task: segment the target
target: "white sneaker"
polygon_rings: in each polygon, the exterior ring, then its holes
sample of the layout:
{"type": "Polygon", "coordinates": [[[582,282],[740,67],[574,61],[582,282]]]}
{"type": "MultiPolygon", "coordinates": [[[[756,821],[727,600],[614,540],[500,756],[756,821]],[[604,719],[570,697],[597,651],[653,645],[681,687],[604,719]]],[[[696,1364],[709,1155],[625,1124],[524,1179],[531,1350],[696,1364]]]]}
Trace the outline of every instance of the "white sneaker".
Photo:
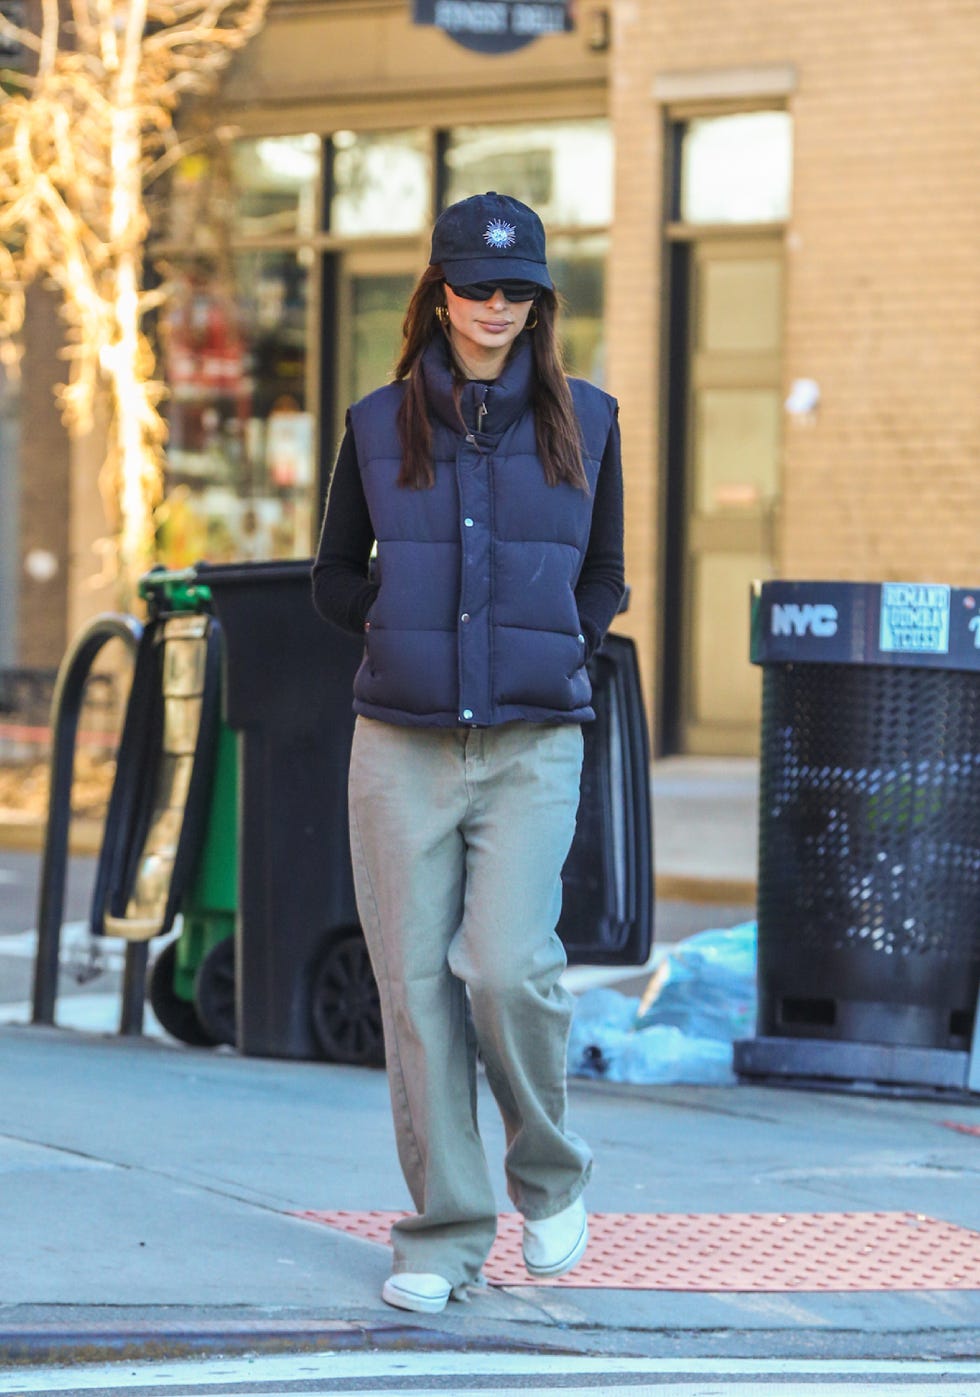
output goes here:
{"type": "Polygon", "coordinates": [[[398,1273],[389,1277],[382,1290],[382,1299],[391,1306],[412,1311],[434,1314],[444,1311],[452,1290],[450,1282],[436,1273],[398,1273]]]}
{"type": "Polygon", "coordinates": [[[580,1198],[558,1214],[542,1220],[525,1220],[523,1230],[523,1255],[525,1266],[530,1275],[539,1278],[554,1278],[566,1273],[580,1261],[585,1252],[588,1240],[588,1220],[584,1201],[580,1198]]]}

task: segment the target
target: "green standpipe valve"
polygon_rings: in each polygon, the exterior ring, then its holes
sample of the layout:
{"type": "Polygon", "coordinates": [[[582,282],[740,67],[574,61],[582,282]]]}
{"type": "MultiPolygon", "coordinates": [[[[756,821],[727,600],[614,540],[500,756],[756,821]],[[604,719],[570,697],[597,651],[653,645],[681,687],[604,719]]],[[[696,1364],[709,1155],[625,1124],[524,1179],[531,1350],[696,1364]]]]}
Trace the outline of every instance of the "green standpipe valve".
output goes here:
{"type": "Polygon", "coordinates": [[[138,587],[139,594],[149,607],[151,614],[157,615],[163,612],[183,612],[210,609],[211,595],[210,588],[200,582],[195,568],[169,571],[161,567],[152,570],[141,578],[138,587]]]}

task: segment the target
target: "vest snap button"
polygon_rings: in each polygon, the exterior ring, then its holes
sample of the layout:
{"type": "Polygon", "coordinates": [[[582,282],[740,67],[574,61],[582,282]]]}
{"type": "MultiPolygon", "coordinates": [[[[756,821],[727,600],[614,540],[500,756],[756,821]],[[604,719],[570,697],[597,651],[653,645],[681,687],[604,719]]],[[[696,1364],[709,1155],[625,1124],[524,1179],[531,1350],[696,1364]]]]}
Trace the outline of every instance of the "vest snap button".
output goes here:
{"type": "Polygon", "coordinates": [[[465,527],[473,527],[474,522],[472,518],[468,517],[464,519],[464,523],[465,527]]]}
{"type": "Polygon", "coordinates": [[[462,713],[463,719],[468,720],[472,718],[473,716],[472,710],[468,709],[464,709],[462,713]]]}
{"type": "Polygon", "coordinates": [[[466,623],[470,621],[470,615],[467,613],[463,613],[461,616],[461,622],[466,623]]]}

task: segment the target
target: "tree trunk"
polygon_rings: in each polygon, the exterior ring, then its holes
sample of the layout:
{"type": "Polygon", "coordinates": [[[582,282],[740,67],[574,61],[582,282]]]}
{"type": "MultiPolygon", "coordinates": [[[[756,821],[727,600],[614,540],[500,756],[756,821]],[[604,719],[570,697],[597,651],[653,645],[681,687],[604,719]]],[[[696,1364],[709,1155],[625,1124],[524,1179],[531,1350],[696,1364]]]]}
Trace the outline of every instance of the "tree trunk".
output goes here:
{"type": "Polygon", "coordinates": [[[161,471],[154,426],[154,409],[148,393],[146,356],[150,353],[140,332],[142,253],[146,224],[141,175],[142,156],[137,87],[140,53],[146,20],[146,0],[130,0],[124,33],[120,36],[119,63],[114,93],[112,122],[110,235],[114,260],[106,281],[114,327],[114,341],[102,361],[110,384],[113,408],[108,472],[119,504],[119,550],[120,580],[132,594],[139,576],[151,565],[153,554],[153,511],[158,500],[161,471]]]}

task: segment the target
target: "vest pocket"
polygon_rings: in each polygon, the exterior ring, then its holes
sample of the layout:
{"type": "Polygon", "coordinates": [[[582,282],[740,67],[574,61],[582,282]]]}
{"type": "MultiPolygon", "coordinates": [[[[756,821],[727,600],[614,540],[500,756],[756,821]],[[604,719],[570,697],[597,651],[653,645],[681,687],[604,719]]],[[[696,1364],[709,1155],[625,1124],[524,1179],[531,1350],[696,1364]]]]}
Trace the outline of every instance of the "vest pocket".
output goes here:
{"type": "Polygon", "coordinates": [[[381,626],[367,633],[364,660],[355,679],[354,692],[356,698],[377,707],[419,715],[453,712],[458,684],[455,634],[439,631],[389,629],[381,626]]]}
{"type": "Polygon", "coordinates": [[[494,635],[495,703],[551,709],[558,713],[567,712],[587,704],[592,692],[585,665],[585,644],[578,635],[544,630],[532,630],[510,627],[497,627],[494,635]]]}

